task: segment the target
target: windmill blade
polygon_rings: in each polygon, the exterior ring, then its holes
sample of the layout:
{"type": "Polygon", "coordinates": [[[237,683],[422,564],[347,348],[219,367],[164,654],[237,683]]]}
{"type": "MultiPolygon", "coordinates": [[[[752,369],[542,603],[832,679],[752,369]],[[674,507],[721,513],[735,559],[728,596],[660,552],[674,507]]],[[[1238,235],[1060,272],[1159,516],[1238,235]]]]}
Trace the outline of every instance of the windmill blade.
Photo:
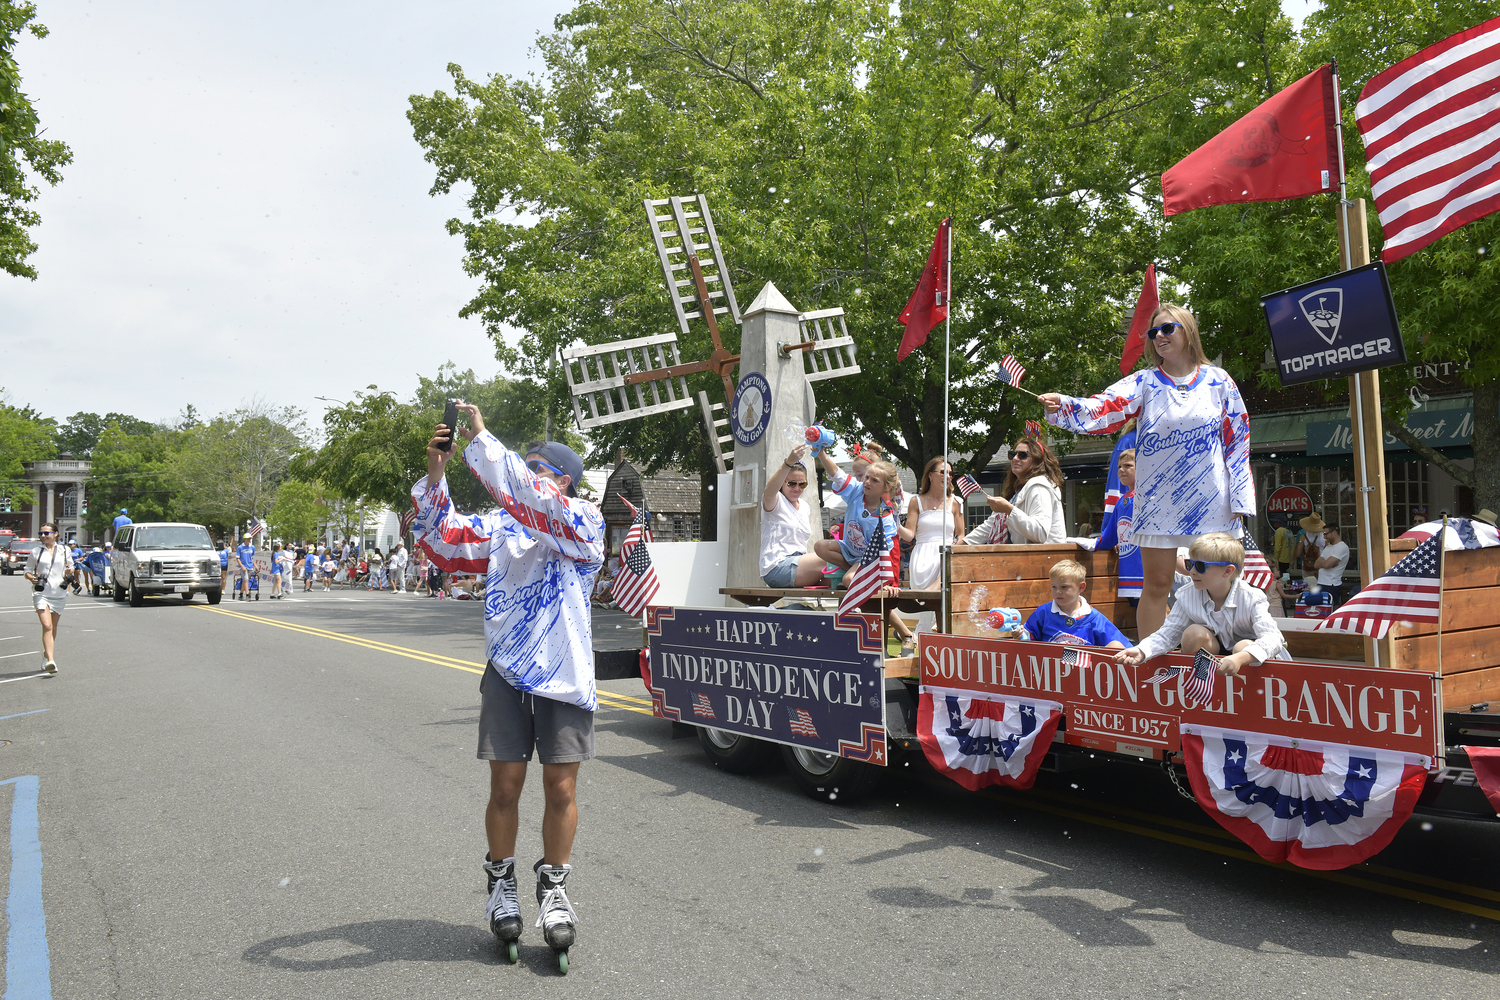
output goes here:
{"type": "Polygon", "coordinates": [[[811,342],[811,348],[805,351],[807,381],[812,382],[859,373],[861,370],[855,359],[855,344],[846,327],[842,307],[801,313],[798,318],[804,342],[811,342]]]}
{"type": "Polygon", "coordinates": [[[708,300],[713,303],[712,314],[729,315],[737,325],[740,321],[740,313],[720,244],[711,217],[706,196],[698,194],[693,196],[643,201],[682,335],[687,333],[689,320],[703,318],[695,279],[688,260],[690,255],[698,259],[708,300]]]}
{"type": "Polygon", "coordinates": [[[685,376],[662,372],[661,377],[627,385],[627,375],[653,372],[680,365],[676,334],[669,333],[603,345],[566,348],[560,353],[572,397],[575,418],[581,431],[647,415],[691,408],[696,402],[689,393],[685,376]]]}

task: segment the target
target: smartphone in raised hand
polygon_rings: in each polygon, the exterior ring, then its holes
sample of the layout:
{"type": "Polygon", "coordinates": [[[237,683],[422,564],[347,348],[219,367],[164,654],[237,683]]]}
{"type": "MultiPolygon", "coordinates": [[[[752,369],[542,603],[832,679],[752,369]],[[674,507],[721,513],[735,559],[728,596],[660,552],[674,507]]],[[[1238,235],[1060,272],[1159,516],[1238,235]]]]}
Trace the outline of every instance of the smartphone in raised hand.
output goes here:
{"type": "Polygon", "coordinates": [[[447,443],[439,446],[445,452],[452,451],[458,416],[457,404],[458,400],[449,397],[446,402],[442,422],[448,430],[447,443]]]}

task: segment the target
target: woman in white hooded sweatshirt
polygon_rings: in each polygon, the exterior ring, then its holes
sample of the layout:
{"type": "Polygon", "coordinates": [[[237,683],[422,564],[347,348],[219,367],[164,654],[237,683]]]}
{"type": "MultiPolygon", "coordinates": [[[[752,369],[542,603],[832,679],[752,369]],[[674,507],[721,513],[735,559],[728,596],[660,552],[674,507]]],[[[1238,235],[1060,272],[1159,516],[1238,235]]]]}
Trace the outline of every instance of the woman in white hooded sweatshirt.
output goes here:
{"type": "Polygon", "coordinates": [[[985,497],[994,514],[968,534],[964,540],[967,544],[1027,544],[1060,543],[1065,541],[1065,523],[1061,490],[1063,476],[1057,459],[1038,437],[1027,436],[1020,439],[1012,449],[1010,468],[1000,497],[985,497]]]}

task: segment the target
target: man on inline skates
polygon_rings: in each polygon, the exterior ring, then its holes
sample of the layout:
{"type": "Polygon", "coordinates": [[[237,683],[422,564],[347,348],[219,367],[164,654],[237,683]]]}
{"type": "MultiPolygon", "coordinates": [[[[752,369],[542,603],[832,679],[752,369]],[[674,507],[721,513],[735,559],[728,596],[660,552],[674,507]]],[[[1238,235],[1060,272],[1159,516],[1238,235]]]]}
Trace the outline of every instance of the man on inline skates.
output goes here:
{"type": "Polygon", "coordinates": [[[575,494],[584,469],[577,453],[557,442],[534,442],[523,458],[486,431],[477,406],[457,404],[468,423],[464,460],[503,509],[490,515],[461,515],[453,510],[443,470],[451,455],[452,428],[439,423],[428,446],[428,475],[411,489],[417,514],[412,531],[441,571],[484,574],[486,667],[482,680],[478,758],[490,761],[490,794],[485,820],[489,851],[484,865],[490,887],[485,918],[514,963],[521,929],[514,856],[519,823],[518,802],[534,747],[540,758],[545,798],[542,859],[535,864],[539,912],[536,923],[565,974],[577,918],[565,892],[577,816],[575,796],[579,763],[594,756],[593,716],[597,708],[589,600],[604,554],[605,526],[599,508],[575,494]]]}

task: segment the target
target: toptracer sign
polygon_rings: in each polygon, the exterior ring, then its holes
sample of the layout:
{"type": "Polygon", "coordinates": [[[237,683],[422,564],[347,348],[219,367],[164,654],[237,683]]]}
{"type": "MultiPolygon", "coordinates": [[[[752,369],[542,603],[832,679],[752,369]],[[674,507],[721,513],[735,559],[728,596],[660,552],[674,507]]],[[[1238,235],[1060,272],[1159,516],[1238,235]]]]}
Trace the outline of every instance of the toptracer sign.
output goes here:
{"type": "Polygon", "coordinates": [[[1261,300],[1269,325],[1280,378],[1283,386],[1350,375],[1363,371],[1405,363],[1406,357],[1384,264],[1378,262],[1265,296],[1261,300]]]}

